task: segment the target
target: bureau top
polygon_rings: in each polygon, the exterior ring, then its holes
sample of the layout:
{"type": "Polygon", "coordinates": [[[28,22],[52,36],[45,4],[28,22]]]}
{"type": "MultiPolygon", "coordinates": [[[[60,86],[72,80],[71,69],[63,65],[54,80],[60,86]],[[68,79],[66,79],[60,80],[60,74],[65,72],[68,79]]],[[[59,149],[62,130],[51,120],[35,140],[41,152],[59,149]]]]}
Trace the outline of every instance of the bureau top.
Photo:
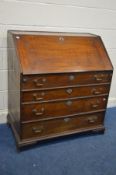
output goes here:
{"type": "Polygon", "coordinates": [[[72,72],[92,71],[107,70],[113,70],[112,65],[103,44],[101,38],[98,36],[90,34],[84,34],[66,33],[62,33],[40,32],[33,32],[9,31],[9,32],[13,38],[13,39],[17,53],[18,58],[20,62],[23,74],[32,74],[51,73],[72,72]]]}

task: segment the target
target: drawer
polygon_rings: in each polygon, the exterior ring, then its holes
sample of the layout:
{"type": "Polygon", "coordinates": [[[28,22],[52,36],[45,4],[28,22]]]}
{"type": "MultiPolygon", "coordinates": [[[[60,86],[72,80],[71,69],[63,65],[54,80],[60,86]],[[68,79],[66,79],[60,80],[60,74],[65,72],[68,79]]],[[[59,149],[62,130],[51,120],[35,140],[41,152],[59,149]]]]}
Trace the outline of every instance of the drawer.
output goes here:
{"type": "Polygon", "coordinates": [[[104,94],[108,94],[109,92],[110,85],[97,85],[99,86],[94,86],[78,87],[62,88],[64,89],[42,90],[35,91],[23,92],[22,95],[22,102],[29,102],[34,101],[32,102],[43,101],[52,100],[63,99],[79,97],[89,96],[93,96],[94,94],[94,96],[104,94]]]}
{"type": "Polygon", "coordinates": [[[56,135],[61,135],[67,133],[69,134],[71,131],[75,131],[75,132],[82,129],[82,131],[88,129],[95,128],[96,126],[103,125],[104,115],[104,113],[93,113],[93,114],[77,116],[73,117],[61,118],[50,120],[36,122],[30,123],[22,124],[22,131],[21,135],[22,139],[27,139],[35,137],[40,137],[38,138],[56,135]]]}
{"type": "Polygon", "coordinates": [[[26,121],[42,119],[55,117],[59,117],[68,115],[72,115],[78,113],[93,111],[104,109],[106,108],[107,101],[107,97],[105,96],[101,96],[103,97],[98,97],[83,99],[69,100],[57,102],[42,103],[34,104],[28,104],[22,105],[21,116],[22,114],[22,121],[26,121]]]}
{"type": "Polygon", "coordinates": [[[41,75],[33,75],[23,76],[22,82],[21,84],[21,88],[22,90],[29,89],[34,89],[51,88],[63,86],[72,86],[89,84],[100,83],[107,83],[111,81],[112,74],[108,72],[91,72],[89,73],[75,73],[59,74],[41,75]]]}

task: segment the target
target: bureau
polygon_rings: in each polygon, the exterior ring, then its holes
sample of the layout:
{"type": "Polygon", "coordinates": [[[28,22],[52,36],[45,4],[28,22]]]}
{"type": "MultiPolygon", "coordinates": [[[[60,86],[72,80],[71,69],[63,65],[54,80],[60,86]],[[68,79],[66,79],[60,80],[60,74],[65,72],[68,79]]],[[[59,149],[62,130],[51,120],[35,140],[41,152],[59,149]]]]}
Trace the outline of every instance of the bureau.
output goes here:
{"type": "Polygon", "coordinates": [[[104,119],[107,105],[113,70],[111,62],[100,37],[96,35],[89,34],[67,33],[37,32],[17,31],[8,31],[8,116],[7,118],[15,137],[17,145],[19,148],[29,144],[48,139],[63,136],[79,133],[92,132],[99,132],[103,133],[105,128],[104,125],[104,119]]]}

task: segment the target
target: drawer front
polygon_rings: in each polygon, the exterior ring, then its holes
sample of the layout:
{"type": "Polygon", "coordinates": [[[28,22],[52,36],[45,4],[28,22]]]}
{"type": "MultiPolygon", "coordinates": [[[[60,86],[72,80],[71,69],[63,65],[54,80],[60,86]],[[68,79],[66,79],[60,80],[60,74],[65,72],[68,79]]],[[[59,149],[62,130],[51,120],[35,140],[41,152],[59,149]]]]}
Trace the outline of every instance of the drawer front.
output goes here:
{"type": "Polygon", "coordinates": [[[24,76],[22,80],[21,88],[24,90],[25,89],[40,89],[45,88],[65,86],[82,85],[88,84],[101,83],[106,83],[111,81],[111,78],[112,74],[108,72],[109,73],[100,72],[96,73],[93,72],[89,73],[77,73],[67,74],[45,75],[36,75],[24,76]]]}
{"type": "Polygon", "coordinates": [[[69,100],[58,102],[53,102],[37,104],[30,104],[22,105],[22,121],[34,120],[46,118],[57,117],[69,115],[73,115],[73,114],[85,112],[94,111],[107,108],[106,107],[107,101],[107,97],[105,96],[101,97],[99,97],[84,99],[73,100],[69,100]]]}
{"type": "Polygon", "coordinates": [[[22,95],[22,101],[25,102],[29,102],[34,101],[32,102],[42,101],[53,100],[62,99],[71,98],[80,97],[96,95],[104,94],[108,94],[109,92],[110,85],[101,85],[97,86],[83,87],[70,88],[66,88],[53,90],[45,90],[41,91],[43,90],[37,91],[23,92],[22,95]]]}
{"type": "Polygon", "coordinates": [[[94,127],[101,125],[103,125],[104,115],[104,113],[94,113],[90,115],[74,116],[76,117],[63,118],[51,120],[42,121],[33,123],[27,123],[22,125],[22,139],[27,139],[35,137],[39,137],[39,138],[52,135],[52,136],[56,134],[62,135],[62,134],[66,133],[70,134],[68,133],[72,131],[77,131],[81,129],[84,129],[94,127]]]}

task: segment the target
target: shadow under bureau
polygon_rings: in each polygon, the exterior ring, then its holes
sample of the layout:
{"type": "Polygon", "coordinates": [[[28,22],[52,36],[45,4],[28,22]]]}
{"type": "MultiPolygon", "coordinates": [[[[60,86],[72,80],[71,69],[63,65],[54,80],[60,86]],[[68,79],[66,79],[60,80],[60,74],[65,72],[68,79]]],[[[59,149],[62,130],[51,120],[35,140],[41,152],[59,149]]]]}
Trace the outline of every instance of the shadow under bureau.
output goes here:
{"type": "Polygon", "coordinates": [[[63,33],[41,32],[13,31],[8,31],[8,123],[10,124],[16,139],[17,146],[19,147],[34,143],[38,141],[76,133],[88,132],[91,131],[104,132],[104,120],[108,99],[113,70],[113,68],[100,36],[89,34],[63,33]]]}

